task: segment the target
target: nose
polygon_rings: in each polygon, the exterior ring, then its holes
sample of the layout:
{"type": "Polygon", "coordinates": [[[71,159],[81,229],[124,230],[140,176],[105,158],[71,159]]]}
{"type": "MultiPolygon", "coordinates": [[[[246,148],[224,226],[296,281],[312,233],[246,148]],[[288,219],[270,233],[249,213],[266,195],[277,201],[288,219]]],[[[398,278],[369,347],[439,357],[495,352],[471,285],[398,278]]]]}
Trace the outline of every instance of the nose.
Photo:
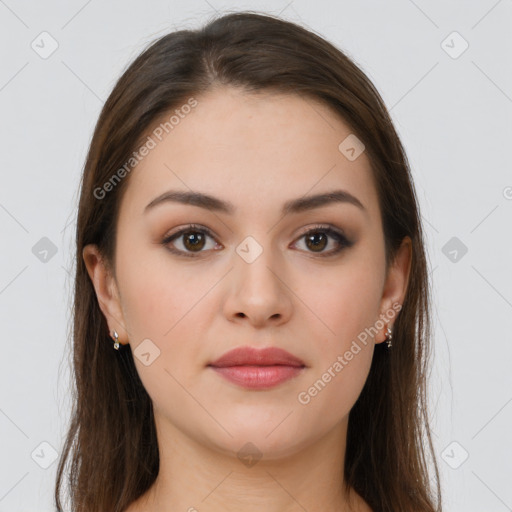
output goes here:
{"type": "Polygon", "coordinates": [[[226,317],[232,322],[247,322],[257,328],[268,326],[276,326],[287,322],[291,318],[293,307],[291,287],[286,278],[286,273],[282,265],[279,265],[278,258],[273,258],[270,249],[265,249],[255,260],[249,263],[236,253],[234,255],[234,269],[229,273],[230,279],[227,285],[229,289],[224,308],[226,317]]]}

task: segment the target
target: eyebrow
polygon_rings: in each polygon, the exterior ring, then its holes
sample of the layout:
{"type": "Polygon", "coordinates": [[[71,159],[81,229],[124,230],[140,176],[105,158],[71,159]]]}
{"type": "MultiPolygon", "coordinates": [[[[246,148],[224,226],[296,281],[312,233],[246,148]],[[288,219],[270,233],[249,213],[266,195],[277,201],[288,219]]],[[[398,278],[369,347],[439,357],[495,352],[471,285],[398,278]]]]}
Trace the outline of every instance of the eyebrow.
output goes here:
{"type": "MultiPolygon", "coordinates": [[[[237,209],[233,204],[210,195],[198,192],[186,191],[176,191],[170,190],[153,199],[145,208],[144,213],[158,205],[168,202],[172,202],[196,206],[210,210],[233,215],[237,209]]],[[[285,202],[282,208],[282,215],[293,213],[298,213],[326,206],[335,203],[342,203],[351,204],[366,212],[366,210],[362,203],[355,196],[344,190],[340,189],[306,197],[302,197],[285,202]]]]}

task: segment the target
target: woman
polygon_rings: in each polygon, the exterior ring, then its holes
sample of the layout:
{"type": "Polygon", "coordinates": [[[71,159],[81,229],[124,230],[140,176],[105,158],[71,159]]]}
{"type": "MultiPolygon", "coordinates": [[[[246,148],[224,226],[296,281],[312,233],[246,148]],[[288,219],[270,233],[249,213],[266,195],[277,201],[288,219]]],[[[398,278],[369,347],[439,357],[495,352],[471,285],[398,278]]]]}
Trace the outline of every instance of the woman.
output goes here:
{"type": "Polygon", "coordinates": [[[379,94],[361,70],[334,46],[302,27],[268,15],[245,12],[220,17],[199,30],[174,32],[151,44],[125,71],[105,104],[94,133],[84,171],[78,215],[74,323],[75,408],[58,471],[55,494],[58,510],[64,474],[69,475],[72,511],[87,512],[308,510],[421,512],[441,510],[439,476],[431,441],[426,404],[426,377],[429,348],[429,284],[420,216],[406,155],[379,94]],[[426,447],[433,460],[435,493],[431,488],[426,447]]]}

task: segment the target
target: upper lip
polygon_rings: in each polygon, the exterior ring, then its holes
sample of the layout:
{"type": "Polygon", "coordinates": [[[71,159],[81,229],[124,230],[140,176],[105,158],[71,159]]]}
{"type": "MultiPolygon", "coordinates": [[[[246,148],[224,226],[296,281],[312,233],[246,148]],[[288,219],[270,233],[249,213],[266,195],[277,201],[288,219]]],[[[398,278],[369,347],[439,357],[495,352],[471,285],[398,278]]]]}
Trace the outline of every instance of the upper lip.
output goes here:
{"type": "Polygon", "coordinates": [[[218,367],[224,367],[248,365],[261,366],[267,366],[282,365],[298,367],[304,367],[305,365],[303,361],[285,350],[276,347],[260,348],[255,348],[248,346],[236,348],[225,353],[220,358],[209,364],[209,366],[218,367]]]}

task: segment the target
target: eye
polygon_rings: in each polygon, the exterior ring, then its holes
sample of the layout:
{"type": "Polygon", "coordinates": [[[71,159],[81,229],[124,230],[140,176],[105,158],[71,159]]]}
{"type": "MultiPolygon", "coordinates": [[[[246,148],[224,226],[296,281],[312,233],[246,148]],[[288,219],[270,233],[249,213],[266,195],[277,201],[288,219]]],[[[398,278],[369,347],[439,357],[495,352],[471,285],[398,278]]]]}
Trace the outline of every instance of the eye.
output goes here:
{"type": "Polygon", "coordinates": [[[344,249],[352,246],[353,242],[347,239],[343,233],[329,226],[318,225],[302,234],[299,240],[304,240],[309,252],[315,253],[322,257],[326,257],[334,255],[338,253],[344,249]],[[329,238],[334,239],[334,249],[323,251],[329,244],[329,238]]]}
{"type": "Polygon", "coordinates": [[[211,249],[215,249],[219,244],[208,247],[206,247],[206,237],[210,238],[215,241],[213,235],[209,229],[207,228],[192,224],[166,237],[162,240],[162,244],[166,246],[171,252],[188,257],[195,257],[194,253],[201,253],[205,247],[211,249]],[[178,248],[168,246],[176,240],[178,248]]]}
{"type": "MultiPolygon", "coordinates": [[[[213,250],[217,250],[223,246],[217,243],[213,234],[208,228],[192,224],[166,237],[162,240],[162,244],[170,251],[181,256],[194,257],[208,249],[213,250]],[[206,243],[209,237],[213,242],[208,248],[206,243]]],[[[330,226],[316,225],[301,235],[299,241],[304,239],[307,250],[305,252],[315,253],[322,257],[332,256],[353,245],[352,241],[348,240],[344,234],[330,226]],[[324,250],[329,244],[330,239],[334,240],[334,248],[325,252],[324,250]]]]}

